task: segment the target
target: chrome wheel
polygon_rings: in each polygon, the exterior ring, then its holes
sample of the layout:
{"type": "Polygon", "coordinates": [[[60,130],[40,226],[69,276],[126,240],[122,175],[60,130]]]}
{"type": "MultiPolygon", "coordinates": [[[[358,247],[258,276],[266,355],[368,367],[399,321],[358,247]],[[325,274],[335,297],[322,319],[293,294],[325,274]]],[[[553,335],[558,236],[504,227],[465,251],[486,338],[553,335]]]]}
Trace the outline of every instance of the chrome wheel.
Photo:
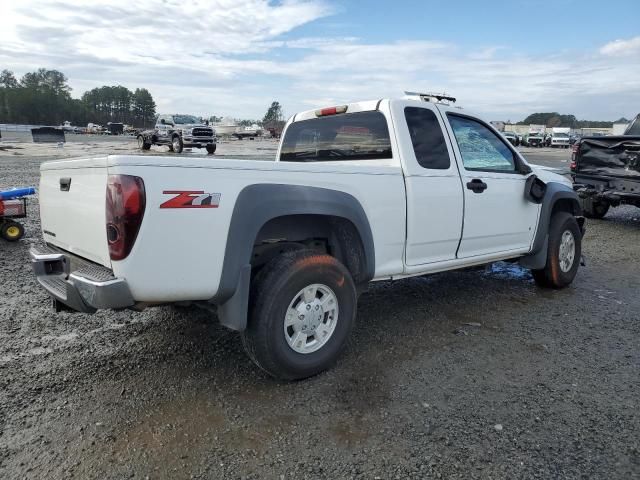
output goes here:
{"type": "Polygon", "coordinates": [[[337,298],[335,294],[328,286],[321,284],[312,284],[299,291],[289,305],[284,319],[284,334],[288,344],[296,353],[307,354],[317,351],[330,339],[335,330],[339,313],[337,298]]]}
{"type": "Polygon", "coordinates": [[[566,273],[571,270],[575,259],[575,254],[576,250],[574,234],[569,230],[565,230],[562,235],[559,250],[559,262],[561,270],[566,273]]]}
{"type": "Polygon", "coordinates": [[[180,138],[176,136],[177,137],[174,137],[172,142],[173,150],[176,152],[180,152],[180,138]]]}

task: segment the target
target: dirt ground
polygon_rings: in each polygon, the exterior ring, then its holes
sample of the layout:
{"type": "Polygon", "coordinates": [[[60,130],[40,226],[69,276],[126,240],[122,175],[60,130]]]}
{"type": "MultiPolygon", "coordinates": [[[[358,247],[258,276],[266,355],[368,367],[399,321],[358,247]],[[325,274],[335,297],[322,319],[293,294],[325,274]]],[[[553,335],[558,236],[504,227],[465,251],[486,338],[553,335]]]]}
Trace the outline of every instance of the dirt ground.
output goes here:
{"type": "MultiPolygon", "coordinates": [[[[0,479],[97,478],[226,478],[269,479],[579,478],[628,479],[640,476],[640,209],[615,208],[602,220],[589,220],[583,247],[586,263],[571,287],[557,292],[537,288],[528,271],[501,262],[484,268],[374,284],[361,298],[353,341],[335,369],[309,380],[282,384],[263,375],[245,356],[238,335],[219,326],[214,315],[198,310],[154,307],[143,312],[102,312],[91,315],[52,312],[47,296],[34,280],[27,257],[30,245],[40,241],[37,196],[31,201],[26,238],[15,244],[0,242],[0,479]]],[[[0,188],[37,184],[39,164],[48,158],[134,150],[133,139],[72,139],[62,148],[12,141],[0,143],[0,188]]],[[[271,159],[277,145],[272,141],[220,143],[217,155],[271,159]]],[[[568,151],[524,150],[530,161],[567,171],[568,151]]],[[[167,150],[154,147],[153,155],[167,150]]]]}

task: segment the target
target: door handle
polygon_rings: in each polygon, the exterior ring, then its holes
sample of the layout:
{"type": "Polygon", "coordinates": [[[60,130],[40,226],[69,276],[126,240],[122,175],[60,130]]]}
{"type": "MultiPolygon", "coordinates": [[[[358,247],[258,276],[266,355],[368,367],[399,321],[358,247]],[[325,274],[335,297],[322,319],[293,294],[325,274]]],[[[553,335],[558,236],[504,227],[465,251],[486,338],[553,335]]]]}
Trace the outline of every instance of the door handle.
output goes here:
{"type": "Polygon", "coordinates": [[[468,189],[473,191],[475,193],[481,193],[488,188],[487,184],[481,180],[479,179],[474,179],[469,182],[468,181],[466,185],[468,189]]]}

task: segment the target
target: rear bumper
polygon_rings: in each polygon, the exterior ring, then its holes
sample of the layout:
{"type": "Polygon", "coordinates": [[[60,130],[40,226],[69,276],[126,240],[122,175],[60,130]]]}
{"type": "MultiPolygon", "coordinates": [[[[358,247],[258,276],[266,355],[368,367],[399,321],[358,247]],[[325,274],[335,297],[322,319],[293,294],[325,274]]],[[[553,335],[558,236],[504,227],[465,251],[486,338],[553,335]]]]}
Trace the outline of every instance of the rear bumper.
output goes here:
{"type": "Polygon", "coordinates": [[[586,175],[582,175],[574,172],[572,175],[574,182],[573,188],[581,199],[594,199],[600,201],[605,201],[614,206],[624,203],[640,206],[640,180],[604,176],[598,177],[586,175]]]}
{"type": "Polygon", "coordinates": [[[125,280],[114,277],[112,272],[105,267],[95,264],[63,251],[49,247],[33,247],[30,252],[33,270],[39,283],[53,299],[76,311],[88,313],[92,313],[100,309],[115,309],[131,307],[135,302],[125,280]]]}

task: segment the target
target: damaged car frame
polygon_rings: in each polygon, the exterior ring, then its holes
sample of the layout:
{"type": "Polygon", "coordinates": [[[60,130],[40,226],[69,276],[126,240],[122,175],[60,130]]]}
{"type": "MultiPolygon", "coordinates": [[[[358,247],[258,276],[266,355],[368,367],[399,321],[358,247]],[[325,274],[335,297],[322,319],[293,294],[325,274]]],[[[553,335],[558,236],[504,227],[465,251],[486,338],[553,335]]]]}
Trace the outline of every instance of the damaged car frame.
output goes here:
{"type": "Polygon", "coordinates": [[[623,136],[591,137],[584,137],[573,146],[571,169],[575,190],[581,199],[585,216],[593,218],[603,218],[611,207],[615,207],[625,204],[640,207],[640,126],[639,115],[629,126],[623,136]]]}

